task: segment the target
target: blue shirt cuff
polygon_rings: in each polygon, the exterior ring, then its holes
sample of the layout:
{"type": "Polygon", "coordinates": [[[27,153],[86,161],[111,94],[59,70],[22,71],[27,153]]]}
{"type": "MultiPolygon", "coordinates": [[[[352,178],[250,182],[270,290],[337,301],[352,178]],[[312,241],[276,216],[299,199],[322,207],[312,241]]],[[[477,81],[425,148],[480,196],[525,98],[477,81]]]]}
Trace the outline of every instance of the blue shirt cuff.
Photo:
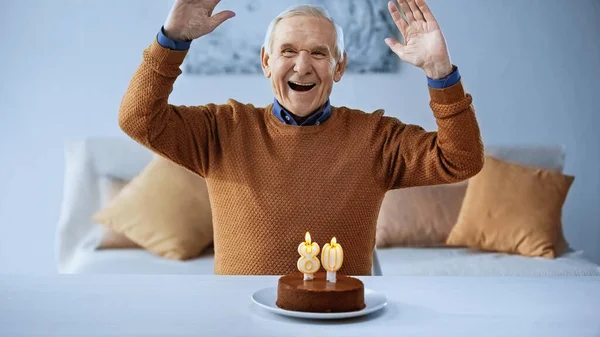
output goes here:
{"type": "Polygon", "coordinates": [[[449,87],[459,82],[460,78],[460,74],[457,67],[453,65],[453,71],[451,74],[444,78],[438,79],[432,79],[428,77],[427,76],[428,84],[430,87],[440,89],[449,87]]]}
{"type": "Polygon", "coordinates": [[[161,27],[161,28],[157,36],[157,40],[159,44],[163,47],[168,48],[174,50],[186,50],[190,48],[191,42],[192,41],[181,41],[172,39],[166,36],[164,32],[164,27],[161,27]]]}

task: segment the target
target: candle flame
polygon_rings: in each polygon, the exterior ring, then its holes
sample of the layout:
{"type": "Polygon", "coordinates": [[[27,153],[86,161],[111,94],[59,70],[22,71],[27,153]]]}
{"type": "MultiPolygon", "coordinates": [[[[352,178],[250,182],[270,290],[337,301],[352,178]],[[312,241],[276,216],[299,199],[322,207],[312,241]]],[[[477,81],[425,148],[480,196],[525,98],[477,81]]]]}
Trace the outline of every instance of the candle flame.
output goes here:
{"type": "Polygon", "coordinates": [[[311,244],[311,237],[309,232],[306,232],[305,237],[306,244],[309,245],[311,244]]]}
{"type": "Polygon", "coordinates": [[[330,246],[331,245],[333,247],[337,246],[336,245],[336,239],[334,236],[331,240],[330,246]]]}

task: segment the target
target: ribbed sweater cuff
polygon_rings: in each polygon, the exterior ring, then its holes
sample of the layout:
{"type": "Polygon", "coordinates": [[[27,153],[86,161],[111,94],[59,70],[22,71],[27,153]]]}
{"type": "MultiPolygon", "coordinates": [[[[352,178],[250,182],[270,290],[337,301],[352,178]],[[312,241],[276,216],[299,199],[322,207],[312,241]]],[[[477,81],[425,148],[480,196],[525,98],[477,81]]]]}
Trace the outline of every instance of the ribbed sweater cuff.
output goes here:
{"type": "Polygon", "coordinates": [[[188,50],[174,50],[161,46],[158,42],[156,37],[151,44],[148,49],[149,56],[153,59],[160,64],[167,65],[174,65],[178,66],[182,64],[186,55],[187,55],[188,50]]]}
{"type": "Polygon", "coordinates": [[[438,89],[429,87],[429,90],[431,99],[430,106],[434,114],[434,117],[438,119],[443,119],[452,117],[464,111],[471,105],[472,101],[471,95],[465,93],[461,80],[450,87],[438,89]]]}
{"type": "Polygon", "coordinates": [[[431,100],[432,103],[443,104],[452,104],[460,101],[466,98],[465,92],[462,84],[462,80],[459,80],[457,83],[449,87],[443,88],[436,88],[428,87],[431,100]]]}

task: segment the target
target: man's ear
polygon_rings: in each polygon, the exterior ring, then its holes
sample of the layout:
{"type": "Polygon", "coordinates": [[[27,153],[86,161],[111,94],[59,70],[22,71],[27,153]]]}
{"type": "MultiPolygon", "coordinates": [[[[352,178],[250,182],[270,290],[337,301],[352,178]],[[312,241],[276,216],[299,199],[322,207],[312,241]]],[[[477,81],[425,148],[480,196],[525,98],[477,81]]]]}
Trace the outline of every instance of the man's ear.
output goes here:
{"type": "Polygon", "coordinates": [[[341,79],[345,71],[347,63],[347,54],[348,53],[344,52],[343,59],[342,61],[337,63],[333,78],[335,82],[339,82],[341,79]]]}
{"type": "Polygon", "coordinates": [[[270,56],[268,53],[267,54],[264,47],[265,46],[261,47],[261,66],[265,77],[270,78],[271,74],[271,71],[268,63],[270,56]]]}

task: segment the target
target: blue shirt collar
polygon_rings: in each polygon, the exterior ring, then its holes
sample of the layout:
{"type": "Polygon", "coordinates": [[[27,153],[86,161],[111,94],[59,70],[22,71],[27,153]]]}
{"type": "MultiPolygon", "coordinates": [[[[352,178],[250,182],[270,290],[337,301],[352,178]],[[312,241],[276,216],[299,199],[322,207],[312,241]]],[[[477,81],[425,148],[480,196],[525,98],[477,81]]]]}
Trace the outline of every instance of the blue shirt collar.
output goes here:
{"type": "Polygon", "coordinates": [[[319,125],[325,122],[331,115],[331,107],[329,99],[322,109],[312,114],[309,118],[299,125],[291,114],[274,98],[274,102],[272,111],[275,116],[282,122],[286,124],[300,126],[308,126],[319,125]]]}

